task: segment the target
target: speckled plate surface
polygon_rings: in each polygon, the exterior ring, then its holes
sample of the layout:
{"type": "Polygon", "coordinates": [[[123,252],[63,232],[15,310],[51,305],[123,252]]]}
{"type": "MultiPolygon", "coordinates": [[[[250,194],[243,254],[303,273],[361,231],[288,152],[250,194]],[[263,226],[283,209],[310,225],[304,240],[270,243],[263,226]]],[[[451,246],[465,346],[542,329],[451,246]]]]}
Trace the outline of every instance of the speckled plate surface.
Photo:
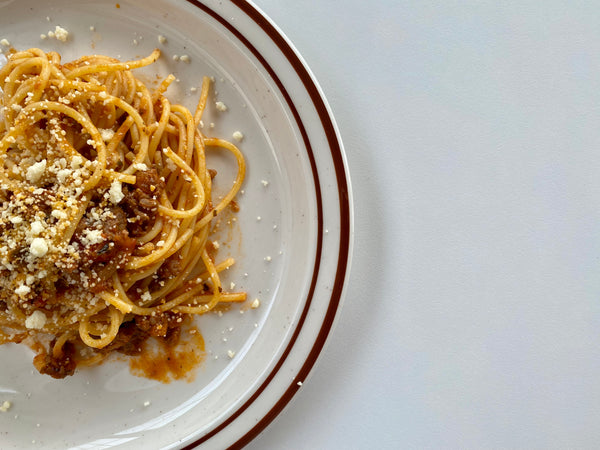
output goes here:
{"type": "MultiPolygon", "coordinates": [[[[159,62],[144,72],[149,78],[173,72],[179,80],[168,92],[170,99],[194,106],[203,74],[215,77],[215,92],[205,119],[205,133],[230,139],[235,130],[244,134],[240,147],[247,157],[248,171],[236,224],[219,255],[236,257],[237,263],[225,279],[262,301],[258,310],[236,307],[222,316],[211,314],[197,319],[206,343],[206,358],[192,380],[164,384],[131,375],[126,360],[110,361],[97,368],[85,369],[62,381],[40,375],[31,367],[32,352],[20,346],[0,346],[0,401],[11,401],[11,409],[0,414],[0,440],[2,448],[181,448],[187,447],[218,448],[243,446],[266,427],[298,391],[311,370],[331,330],[340,304],[351,252],[352,216],[350,188],[341,142],[325,100],[305,64],[281,32],[251,4],[246,2],[192,1],[68,1],[0,0],[0,37],[19,50],[31,47],[60,51],[65,61],[85,54],[98,53],[129,59],[148,54],[156,46],[164,52],[159,62]],[[67,42],[39,37],[59,25],[70,32],[67,42]],[[227,104],[227,112],[214,109],[215,100],[227,104]],[[189,55],[190,62],[183,62],[174,56],[189,55]],[[167,38],[161,45],[159,34],[167,38]]],[[[225,180],[234,163],[217,156],[209,160],[225,180]]]]}

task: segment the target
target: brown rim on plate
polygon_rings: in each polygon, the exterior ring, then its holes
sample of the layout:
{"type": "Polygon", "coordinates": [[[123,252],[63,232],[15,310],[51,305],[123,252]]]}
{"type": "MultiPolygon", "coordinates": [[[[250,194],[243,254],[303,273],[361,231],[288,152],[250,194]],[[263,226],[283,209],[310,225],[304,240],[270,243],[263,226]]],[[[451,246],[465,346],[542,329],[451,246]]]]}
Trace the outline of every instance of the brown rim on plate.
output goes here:
{"type": "MultiPolygon", "coordinates": [[[[348,179],[346,174],[343,154],[332,118],[314,80],[296,52],[284,37],[262,13],[252,4],[244,0],[231,0],[236,6],[259,26],[277,46],[294,69],[311,99],[317,112],[327,139],[335,171],[339,196],[340,230],[339,252],[336,271],[328,307],[320,330],[304,363],[280,398],[261,419],[229,448],[233,449],[245,446],[268,426],[290,401],[300,387],[296,381],[306,379],[323,348],[332,328],[340,303],[350,256],[351,210],[348,179]]],[[[197,7],[217,21],[236,37],[257,59],[269,74],[281,92],[301,133],[310,163],[315,184],[318,228],[317,233],[317,245],[312,278],[304,308],[290,341],[272,370],[251,397],[215,428],[188,445],[183,449],[191,449],[205,442],[223,430],[236,419],[256,400],[272,381],[289,355],[303,327],[311,305],[318,278],[322,251],[323,229],[323,213],[321,191],[321,186],[311,143],[298,111],[285,87],[274,70],[262,55],[241,32],[209,7],[196,0],[186,0],[191,4],[197,7]]]]}

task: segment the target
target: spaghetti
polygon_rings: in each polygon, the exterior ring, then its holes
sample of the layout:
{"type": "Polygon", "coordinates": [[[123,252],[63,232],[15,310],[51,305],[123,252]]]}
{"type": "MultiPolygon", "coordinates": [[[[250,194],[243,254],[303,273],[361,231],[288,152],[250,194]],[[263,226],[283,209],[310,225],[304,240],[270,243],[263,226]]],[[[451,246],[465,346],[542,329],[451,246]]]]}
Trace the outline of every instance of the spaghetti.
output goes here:
{"type": "Polygon", "coordinates": [[[210,79],[204,78],[196,112],[169,102],[164,93],[175,78],[170,74],[153,92],[133,74],[131,70],[153,64],[160,56],[159,49],[143,59],[124,62],[105,56],[87,56],[63,65],[59,54],[35,49],[12,53],[0,73],[1,100],[0,133],[0,343],[25,342],[35,350],[34,367],[58,379],[72,374],[77,366],[97,364],[113,351],[135,354],[148,336],[176,340],[182,322],[189,316],[207,313],[221,303],[245,301],[245,293],[224,292],[219,273],[235,263],[231,258],[216,264],[210,236],[212,222],[233,200],[244,180],[245,164],[242,153],[230,142],[205,136],[198,130],[209,92],[210,79]],[[215,172],[207,168],[205,153],[207,147],[226,150],[236,159],[238,171],[230,191],[217,202],[211,197],[215,172]]]}

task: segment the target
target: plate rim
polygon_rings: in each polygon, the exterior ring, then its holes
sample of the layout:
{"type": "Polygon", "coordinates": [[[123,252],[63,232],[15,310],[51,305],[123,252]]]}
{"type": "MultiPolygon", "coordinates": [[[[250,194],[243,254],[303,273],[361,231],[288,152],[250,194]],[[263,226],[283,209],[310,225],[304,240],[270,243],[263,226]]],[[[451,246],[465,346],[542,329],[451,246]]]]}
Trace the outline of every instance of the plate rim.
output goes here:
{"type": "Polygon", "coordinates": [[[266,429],[289,404],[302,385],[298,380],[307,380],[324,349],[339,317],[349,276],[352,257],[354,224],[352,194],[349,171],[341,137],[330,107],[313,73],[291,41],[261,9],[249,0],[229,0],[228,5],[212,0],[187,0],[182,3],[212,19],[241,44],[270,77],[282,103],[288,106],[290,122],[297,127],[301,151],[309,163],[306,172],[315,192],[310,194],[316,213],[316,239],[314,243],[315,255],[305,263],[312,268],[307,291],[301,297],[298,319],[281,351],[273,356],[260,381],[253,386],[248,397],[234,405],[212,427],[195,429],[172,440],[168,448],[190,449],[219,440],[225,448],[243,448],[266,429]],[[245,27],[227,19],[232,8],[244,18],[245,27]],[[325,224],[328,217],[335,221],[337,229],[326,238],[325,224]],[[263,55],[259,49],[264,41],[273,51],[274,59],[263,55]],[[309,116],[299,114],[305,104],[310,107],[309,116]],[[309,319],[316,304],[318,313],[315,322],[309,319]],[[294,101],[295,93],[300,93],[301,101],[294,101]],[[280,74],[278,67],[285,68],[286,75],[280,74]],[[317,161],[324,161],[325,172],[317,161]],[[226,436],[230,426],[235,432],[226,436]],[[290,376],[283,368],[289,368],[290,376]]]}
{"type": "MultiPolygon", "coordinates": [[[[303,85],[316,111],[327,141],[336,178],[339,207],[340,229],[337,265],[326,312],[308,355],[288,386],[269,410],[248,430],[227,448],[242,448],[256,438],[283,411],[301,387],[296,380],[306,380],[314,367],[330,336],[340,312],[351,264],[353,244],[353,207],[350,177],[342,140],[330,107],[315,77],[308,66],[290,40],[260,8],[248,0],[229,0],[236,7],[262,29],[288,61],[303,85]]],[[[186,0],[188,4],[198,8],[214,19],[237,38],[257,59],[272,78],[279,89],[292,113],[301,133],[308,154],[315,183],[318,221],[317,234],[317,251],[315,257],[313,275],[305,304],[297,326],[289,342],[268,375],[252,395],[239,407],[216,427],[184,446],[183,450],[192,449],[208,441],[222,431],[244,413],[270,384],[289,355],[302,329],[311,306],[318,278],[322,253],[324,224],[321,186],[311,144],[306,129],[290,96],[274,69],[244,34],[209,6],[197,0],[186,0]]]]}

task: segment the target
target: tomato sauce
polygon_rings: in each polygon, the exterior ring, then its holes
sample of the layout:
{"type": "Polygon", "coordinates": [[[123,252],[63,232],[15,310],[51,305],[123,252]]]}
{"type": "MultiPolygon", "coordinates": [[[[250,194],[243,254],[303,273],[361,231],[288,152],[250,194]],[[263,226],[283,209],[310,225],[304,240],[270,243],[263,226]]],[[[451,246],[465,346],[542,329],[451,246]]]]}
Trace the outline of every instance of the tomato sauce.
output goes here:
{"type": "Polygon", "coordinates": [[[138,376],[155,380],[165,383],[169,383],[174,380],[185,380],[191,383],[195,378],[197,368],[204,362],[206,356],[204,340],[199,330],[192,326],[181,333],[179,342],[174,343],[161,339],[150,338],[143,343],[141,354],[130,358],[129,363],[131,373],[138,376]]]}

